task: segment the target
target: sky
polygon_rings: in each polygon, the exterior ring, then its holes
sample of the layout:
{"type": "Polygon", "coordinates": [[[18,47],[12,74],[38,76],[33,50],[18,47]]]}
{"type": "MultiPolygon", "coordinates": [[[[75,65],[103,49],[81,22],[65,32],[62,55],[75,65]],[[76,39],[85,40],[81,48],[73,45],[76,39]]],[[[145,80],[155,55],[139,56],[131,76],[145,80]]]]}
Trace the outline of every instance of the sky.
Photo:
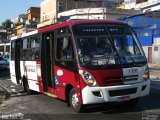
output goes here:
{"type": "Polygon", "coordinates": [[[32,6],[33,7],[40,7],[40,3],[44,0],[0,0],[0,24],[6,20],[7,19],[11,19],[11,20],[15,18],[20,14],[27,14],[27,9],[32,6]]]}

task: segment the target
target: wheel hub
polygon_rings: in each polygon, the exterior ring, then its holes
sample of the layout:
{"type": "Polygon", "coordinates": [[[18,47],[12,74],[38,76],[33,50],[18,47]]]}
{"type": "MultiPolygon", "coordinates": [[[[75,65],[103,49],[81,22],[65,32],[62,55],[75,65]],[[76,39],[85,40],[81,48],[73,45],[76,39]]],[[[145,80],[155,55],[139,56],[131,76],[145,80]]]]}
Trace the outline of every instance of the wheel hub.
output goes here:
{"type": "Polygon", "coordinates": [[[72,96],[72,104],[74,108],[77,108],[79,105],[79,101],[77,93],[74,93],[72,96]]]}

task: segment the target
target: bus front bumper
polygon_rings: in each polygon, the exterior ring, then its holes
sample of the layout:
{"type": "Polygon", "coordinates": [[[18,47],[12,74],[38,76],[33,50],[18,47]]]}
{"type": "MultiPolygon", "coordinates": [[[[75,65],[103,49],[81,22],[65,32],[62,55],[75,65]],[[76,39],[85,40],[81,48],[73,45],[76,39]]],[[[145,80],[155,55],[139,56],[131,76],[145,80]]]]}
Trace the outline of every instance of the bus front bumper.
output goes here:
{"type": "Polygon", "coordinates": [[[92,87],[86,86],[82,91],[82,96],[83,104],[95,104],[109,102],[122,102],[130,100],[136,98],[142,97],[148,95],[150,91],[150,80],[148,80],[140,83],[125,85],[115,86],[99,87],[92,87]]]}

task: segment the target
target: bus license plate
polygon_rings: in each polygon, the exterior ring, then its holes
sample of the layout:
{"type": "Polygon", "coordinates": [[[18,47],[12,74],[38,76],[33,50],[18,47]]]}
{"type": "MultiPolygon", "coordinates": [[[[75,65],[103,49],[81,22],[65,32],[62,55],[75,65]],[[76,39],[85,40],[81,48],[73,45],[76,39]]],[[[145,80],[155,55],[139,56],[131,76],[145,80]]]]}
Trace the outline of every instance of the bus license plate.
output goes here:
{"type": "Polygon", "coordinates": [[[119,102],[123,102],[131,100],[130,99],[130,97],[129,96],[125,96],[123,97],[119,97],[118,100],[119,102]]]}

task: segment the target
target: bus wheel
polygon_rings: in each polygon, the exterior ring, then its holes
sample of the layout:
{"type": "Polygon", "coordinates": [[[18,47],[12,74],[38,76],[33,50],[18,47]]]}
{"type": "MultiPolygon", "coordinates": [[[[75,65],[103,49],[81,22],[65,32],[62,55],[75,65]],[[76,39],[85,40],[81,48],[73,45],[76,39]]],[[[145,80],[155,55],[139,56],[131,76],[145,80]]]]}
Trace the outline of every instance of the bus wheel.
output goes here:
{"type": "Polygon", "coordinates": [[[79,101],[78,95],[75,89],[73,87],[70,92],[70,98],[69,96],[70,105],[71,107],[74,111],[80,113],[78,112],[82,112],[82,106],[79,101]]]}

